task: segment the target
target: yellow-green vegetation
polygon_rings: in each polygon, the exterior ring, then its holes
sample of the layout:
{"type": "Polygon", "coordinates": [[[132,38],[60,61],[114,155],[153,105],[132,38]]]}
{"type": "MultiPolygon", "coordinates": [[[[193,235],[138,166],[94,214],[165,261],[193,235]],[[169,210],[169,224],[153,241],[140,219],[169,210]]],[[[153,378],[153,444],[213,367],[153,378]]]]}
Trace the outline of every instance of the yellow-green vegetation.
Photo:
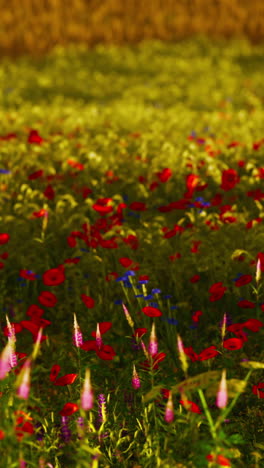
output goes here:
{"type": "Polygon", "coordinates": [[[102,42],[116,44],[128,42],[136,42],[153,38],[172,41],[182,39],[195,34],[218,38],[246,37],[255,42],[264,41],[264,0],[110,0],[74,0],[70,1],[60,0],[0,0],[1,21],[0,30],[0,52],[9,55],[15,55],[29,53],[37,55],[51,49],[55,45],[63,45],[82,42],[88,45],[92,45],[102,42]]]}
{"type": "Polygon", "coordinates": [[[263,399],[264,259],[263,236],[264,210],[263,58],[264,46],[253,47],[246,41],[214,42],[201,38],[176,44],[156,41],[125,47],[99,45],[88,52],[86,47],[57,48],[42,59],[19,58],[15,62],[5,59],[0,64],[0,402],[0,466],[4,468],[214,468],[225,466],[236,468],[261,468],[263,464],[263,399]]]}

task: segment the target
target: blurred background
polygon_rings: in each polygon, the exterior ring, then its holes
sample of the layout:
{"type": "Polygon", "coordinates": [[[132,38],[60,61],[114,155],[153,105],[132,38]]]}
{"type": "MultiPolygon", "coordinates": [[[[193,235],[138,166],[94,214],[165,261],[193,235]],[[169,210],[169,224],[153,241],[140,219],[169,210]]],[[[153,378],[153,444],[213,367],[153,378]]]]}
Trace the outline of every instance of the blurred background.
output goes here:
{"type": "Polygon", "coordinates": [[[0,0],[1,13],[0,28],[0,56],[17,56],[27,54],[38,56],[49,51],[55,46],[60,45],[64,46],[74,43],[83,43],[91,46],[101,43],[121,44],[139,42],[143,40],[158,39],[172,41],[184,39],[193,35],[205,35],[211,38],[237,38],[246,37],[253,43],[258,43],[264,40],[264,0],[0,0]]]}

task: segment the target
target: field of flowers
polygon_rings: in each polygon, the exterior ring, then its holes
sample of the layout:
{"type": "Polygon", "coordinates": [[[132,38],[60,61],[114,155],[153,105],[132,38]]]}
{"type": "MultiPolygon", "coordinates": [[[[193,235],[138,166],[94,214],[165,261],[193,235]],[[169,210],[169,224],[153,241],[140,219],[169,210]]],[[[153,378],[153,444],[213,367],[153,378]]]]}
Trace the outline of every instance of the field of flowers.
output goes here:
{"type": "Polygon", "coordinates": [[[246,41],[213,43],[202,38],[171,44],[155,41],[127,47],[99,46],[88,52],[84,46],[57,49],[38,61],[25,57],[12,62],[6,58],[0,64],[0,291],[1,344],[0,353],[0,466],[4,468],[119,468],[215,468],[220,466],[262,468],[264,459],[263,401],[264,249],[264,131],[263,46],[250,46],[246,41]]]}

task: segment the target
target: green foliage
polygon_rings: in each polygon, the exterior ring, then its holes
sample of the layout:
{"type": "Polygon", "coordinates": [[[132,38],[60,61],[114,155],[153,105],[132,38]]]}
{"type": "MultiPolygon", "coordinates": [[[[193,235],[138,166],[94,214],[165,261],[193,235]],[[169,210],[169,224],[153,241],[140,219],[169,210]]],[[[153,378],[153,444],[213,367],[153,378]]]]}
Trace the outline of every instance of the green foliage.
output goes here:
{"type": "Polygon", "coordinates": [[[16,62],[4,60],[0,66],[1,102],[0,165],[0,276],[1,359],[5,356],[7,343],[6,318],[22,327],[16,334],[15,350],[33,358],[29,374],[23,367],[23,357],[0,381],[0,448],[4,466],[21,468],[23,459],[29,467],[84,468],[127,467],[194,468],[215,467],[206,457],[225,456],[233,466],[260,468],[263,460],[263,381],[263,272],[256,278],[257,258],[263,254],[263,72],[255,65],[255,57],[264,53],[262,45],[254,48],[246,42],[212,43],[200,39],[177,44],[154,41],[131,47],[98,47],[88,52],[83,48],[57,49],[44,59],[35,61],[23,57],[16,62]],[[74,313],[85,341],[94,340],[98,322],[112,322],[111,328],[102,334],[103,344],[113,347],[115,354],[109,361],[98,352],[81,349],[72,343],[74,313]],[[81,406],[81,396],[87,367],[90,371],[94,400],[93,408],[86,411],[81,406]],[[60,365],[59,379],[68,374],[76,374],[76,379],[68,385],[56,385],[49,374],[54,364],[60,365]],[[222,187],[223,170],[235,169],[240,181],[229,191],[222,187]],[[58,268],[66,275],[60,284],[45,284],[43,273],[58,268]],[[153,322],[161,355],[150,358],[148,350],[153,322]],[[228,400],[222,408],[216,399],[225,368],[228,400]],[[69,402],[79,407],[69,418],[62,434],[61,410],[69,402]],[[16,392],[27,375],[31,389],[27,399],[20,398],[16,392]],[[192,174],[199,178],[189,199],[186,178],[192,174]],[[99,422],[99,394],[106,396],[104,421],[99,422]],[[211,297],[211,287],[220,282],[224,290],[222,298],[211,297]],[[47,291],[57,298],[56,305],[41,304],[47,291]],[[33,351],[37,330],[42,324],[44,339],[33,351]],[[138,390],[131,385],[134,367],[141,381],[138,390]],[[39,144],[28,141],[32,128],[43,141],[39,144]],[[173,406],[174,420],[166,422],[168,400],[173,406]],[[147,328],[141,339],[134,336],[136,328],[147,328]],[[171,177],[162,181],[161,172],[171,169],[171,177]],[[242,299],[250,301],[252,308],[238,306],[242,299]],[[32,304],[43,309],[42,320],[39,309],[30,315],[32,304]],[[230,320],[243,330],[229,330],[230,320]],[[183,199],[185,206],[167,209],[183,199]],[[107,214],[100,214],[101,207],[113,209],[107,214]],[[239,286],[241,275],[251,280],[239,286]],[[86,305],[84,297],[93,299],[95,304],[86,305]],[[133,208],[133,202],[139,202],[142,210],[133,208]],[[7,243],[2,236],[5,232],[11,236],[7,243]],[[122,303],[130,315],[125,315],[122,303]],[[179,347],[179,335],[184,349],[179,347]]]}

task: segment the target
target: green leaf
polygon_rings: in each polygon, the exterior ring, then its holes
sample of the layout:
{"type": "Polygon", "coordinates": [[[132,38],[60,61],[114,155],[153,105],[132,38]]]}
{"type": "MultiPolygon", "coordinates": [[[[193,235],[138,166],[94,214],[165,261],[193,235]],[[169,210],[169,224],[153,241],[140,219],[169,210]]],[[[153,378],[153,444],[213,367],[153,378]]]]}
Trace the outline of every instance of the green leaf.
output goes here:
{"type": "Polygon", "coordinates": [[[253,369],[264,369],[264,363],[259,362],[255,361],[243,361],[245,362],[241,362],[240,365],[246,368],[253,369]]]}
{"type": "Polygon", "coordinates": [[[205,388],[211,385],[216,381],[220,382],[219,381],[221,377],[221,371],[210,371],[198,375],[194,377],[187,379],[176,385],[172,387],[172,393],[180,393],[184,391],[192,390],[200,388],[205,388]]]}
{"type": "Polygon", "coordinates": [[[157,397],[163,387],[161,385],[153,387],[151,391],[146,394],[143,398],[143,402],[145,403],[150,401],[157,397]]]}
{"type": "MultiPolygon", "coordinates": [[[[236,394],[244,392],[246,388],[247,383],[243,380],[235,379],[231,379],[227,380],[227,387],[228,397],[232,398],[236,396],[236,394]]],[[[215,383],[213,383],[206,391],[206,395],[207,397],[211,397],[216,396],[219,386],[219,382],[215,383]]]]}

